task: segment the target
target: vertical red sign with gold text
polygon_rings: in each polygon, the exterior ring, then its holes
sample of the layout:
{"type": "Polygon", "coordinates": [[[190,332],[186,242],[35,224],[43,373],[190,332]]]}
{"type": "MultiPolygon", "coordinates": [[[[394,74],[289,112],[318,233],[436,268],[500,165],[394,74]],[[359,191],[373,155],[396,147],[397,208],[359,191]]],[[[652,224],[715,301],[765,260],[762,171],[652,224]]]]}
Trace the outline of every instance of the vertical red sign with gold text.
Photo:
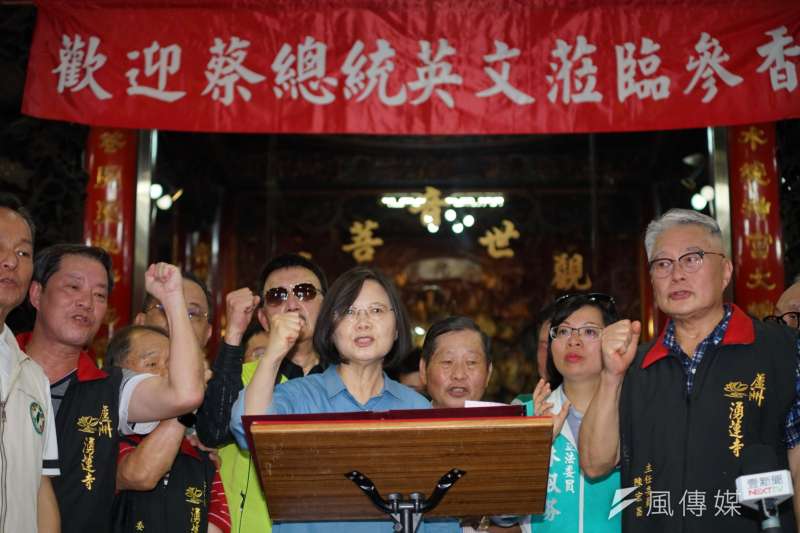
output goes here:
{"type": "Polygon", "coordinates": [[[760,319],[772,313],[774,305],[784,288],[783,245],[780,215],[779,184],[776,159],[774,123],[730,127],[729,146],[731,208],[735,293],[735,302],[749,313],[760,319]]]}
{"type": "Polygon", "coordinates": [[[111,128],[91,128],[87,144],[87,167],[89,176],[85,206],[84,229],[84,242],[107,250],[112,259],[114,284],[103,325],[94,340],[93,347],[98,356],[103,354],[108,340],[117,329],[130,323],[132,290],[134,221],[137,156],[137,131],[111,128]]]}

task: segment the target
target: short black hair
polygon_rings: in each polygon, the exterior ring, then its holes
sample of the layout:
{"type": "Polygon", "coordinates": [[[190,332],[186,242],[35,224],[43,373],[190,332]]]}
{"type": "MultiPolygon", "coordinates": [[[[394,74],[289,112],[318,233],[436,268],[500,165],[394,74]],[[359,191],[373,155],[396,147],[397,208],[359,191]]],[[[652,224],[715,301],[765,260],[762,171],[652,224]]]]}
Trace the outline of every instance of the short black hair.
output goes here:
{"type": "Polygon", "coordinates": [[[293,253],[289,253],[274,257],[264,266],[259,277],[258,284],[256,291],[262,298],[262,304],[264,301],[264,286],[269,275],[273,272],[284,268],[299,267],[304,268],[310,271],[316,276],[319,281],[321,290],[324,296],[328,290],[328,282],[324,272],[321,267],[309,259],[301,255],[293,253]]]}
{"type": "Polygon", "coordinates": [[[425,336],[421,353],[421,357],[428,363],[436,350],[436,341],[438,337],[444,334],[457,331],[473,331],[479,334],[486,359],[487,365],[491,363],[491,341],[488,335],[484,333],[473,319],[463,316],[451,316],[438,321],[431,326],[425,336]]]}
{"type": "Polygon", "coordinates": [[[149,332],[153,332],[168,337],[168,333],[161,328],[155,326],[145,325],[129,325],[118,330],[112,337],[107,346],[105,354],[105,367],[122,367],[125,363],[130,353],[133,336],[138,333],[149,332]]]}
{"type": "Polygon", "coordinates": [[[386,292],[395,317],[397,337],[383,363],[384,367],[391,367],[411,350],[410,322],[405,308],[393,283],[382,273],[376,269],[362,266],[357,266],[347,271],[336,279],[322,303],[313,337],[314,348],[325,365],[344,363],[333,341],[333,334],[343,317],[345,312],[357,298],[365,281],[372,280],[378,283],[386,292]]]}
{"type": "Polygon", "coordinates": [[[534,345],[533,343],[534,355],[538,347],[539,337],[540,331],[543,325],[552,319],[554,311],[556,307],[556,300],[552,300],[543,305],[537,314],[534,324],[534,345]]]}
{"type": "Polygon", "coordinates": [[[44,288],[51,277],[59,271],[63,257],[71,255],[85,257],[96,261],[102,265],[106,271],[107,277],[108,294],[110,295],[114,284],[112,261],[110,255],[103,249],[99,247],[80,244],[72,244],[64,243],[50,246],[39,252],[35,256],[32,280],[40,284],[44,288]]]}
{"type": "Polygon", "coordinates": [[[8,209],[14,212],[22,218],[26,222],[29,227],[32,241],[35,240],[36,227],[32,217],[29,211],[24,206],[17,196],[9,193],[0,193],[0,208],[8,209]]]}
{"type": "MultiPolygon", "coordinates": [[[[589,306],[600,310],[603,321],[603,326],[607,326],[617,321],[618,317],[617,313],[613,305],[604,305],[604,303],[588,295],[582,294],[576,294],[572,296],[558,301],[554,304],[551,319],[551,328],[558,326],[566,320],[572,313],[585,306],[589,306]]],[[[546,366],[550,381],[551,388],[554,389],[560,385],[563,381],[563,377],[557,369],[554,363],[552,349],[552,339],[548,334],[548,349],[546,366]]]]}
{"type": "Polygon", "coordinates": [[[413,348],[406,356],[399,360],[395,360],[394,364],[389,368],[385,368],[387,375],[396,381],[400,381],[403,376],[417,372],[420,370],[419,365],[421,357],[421,348],[413,348]]]}
{"type": "Polygon", "coordinates": [[[242,336],[240,344],[241,347],[246,350],[247,345],[251,338],[260,333],[265,332],[264,328],[261,325],[258,321],[252,321],[245,330],[242,336]]]}
{"type": "MultiPolygon", "coordinates": [[[[213,323],[213,308],[212,295],[204,282],[196,275],[190,271],[182,271],[181,274],[183,280],[188,280],[199,286],[202,290],[207,301],[208,315],[207,319],[209,323],[213,323]]],[[[152,294],[146,293],[142,306],[142,312],[146,313],[156,298],[151,295],[152,294]]]]}

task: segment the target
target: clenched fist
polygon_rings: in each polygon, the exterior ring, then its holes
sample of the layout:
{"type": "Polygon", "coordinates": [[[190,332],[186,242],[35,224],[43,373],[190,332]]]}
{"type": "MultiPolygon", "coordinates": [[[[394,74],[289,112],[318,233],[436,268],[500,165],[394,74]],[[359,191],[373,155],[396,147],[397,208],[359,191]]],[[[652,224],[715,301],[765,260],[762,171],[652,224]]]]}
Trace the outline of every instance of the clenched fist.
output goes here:
{"type": "Polygon", "coordinates": [[[225,341],[228,345],[237,346],[241,343],[241,339],[252,318],[253,315],[260,301],[260,297],[252,292],[250,289],[245,287],[231,292],[226,296],[226,324],[225,341]]]}
{"type": "Polygon", "coordinates": [[[269,339],[265,354],[265,359],[274,359],[278,358],[282,359],[294,346],[300,334],[304,321],[298,312],[288,312],[271,316],[269,320],[269,339]]]}
{"type": "Polygon", "coordinates": [[[621,320],[604,328],[601,338],[601,344],[603,363],[603,371],[607,374],[618,378],[622,378],[635,357],[641,332],[641,325],[639,321],[621,320]]]}
{"type": "Polygon", "coordinates": [[[148,293],[166,305],[168,300],[172,297],[179,295],[183,297],[182,277],[179,270],[176,266],[166,263],[161,262],[150,265],[145,274],[145,286],[148,293]]]}

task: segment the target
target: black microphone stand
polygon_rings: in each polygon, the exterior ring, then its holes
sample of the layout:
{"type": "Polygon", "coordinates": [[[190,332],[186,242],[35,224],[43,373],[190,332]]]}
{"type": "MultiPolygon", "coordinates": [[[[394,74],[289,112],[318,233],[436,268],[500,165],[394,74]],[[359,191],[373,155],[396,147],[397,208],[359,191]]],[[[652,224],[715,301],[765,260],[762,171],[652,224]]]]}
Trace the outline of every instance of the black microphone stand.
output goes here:
{"type": "Polygon", "coordinates": [[[392,493],[388,495],[388,500],[383,499],[374,484],[368,477],[357,471],[348,472],[345,476],[356,484],[370,499],[379,510],[389,515],[394,522],[394,531],[398,533],[416,533],[424,513],[434,509],[440,502],[449,489],[466,473],[458,469],[452,469],[440,478],[430,498],[426,500],[422,493],[415,492],[410,494],[408,499],[404,499],[400,493],[392,493]]]}

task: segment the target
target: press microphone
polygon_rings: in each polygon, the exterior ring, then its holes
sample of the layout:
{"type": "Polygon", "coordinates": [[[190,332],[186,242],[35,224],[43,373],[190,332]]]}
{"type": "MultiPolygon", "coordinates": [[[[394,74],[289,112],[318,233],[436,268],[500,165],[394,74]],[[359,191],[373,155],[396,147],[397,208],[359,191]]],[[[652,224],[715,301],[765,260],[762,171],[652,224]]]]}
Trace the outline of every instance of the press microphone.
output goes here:
{"type": "Polygon", "coordinates": [[[737,496],[740,504],[755,510],[761,515],[761,531],[772,532],[782,532],[779,516],[778,506],[783,502],[793,496],[793,487],[790,473],[787,469],[779,470],[774,448],[761,444],[745,446],[742,452],[742,475],[736,479],[737,496]]]}

